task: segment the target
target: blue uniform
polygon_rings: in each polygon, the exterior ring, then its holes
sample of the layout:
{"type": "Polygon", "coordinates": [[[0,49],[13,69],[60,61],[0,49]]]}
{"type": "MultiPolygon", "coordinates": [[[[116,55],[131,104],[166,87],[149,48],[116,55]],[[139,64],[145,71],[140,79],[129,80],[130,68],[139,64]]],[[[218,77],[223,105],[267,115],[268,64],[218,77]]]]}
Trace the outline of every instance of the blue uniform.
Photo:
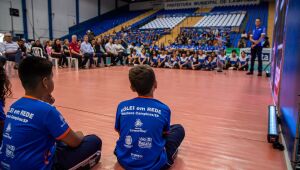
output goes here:
{"type": "Polygon", "coordinates": [[[218,55],[218,61],[222,63],[223,64],[225,64],[227,60],[227,56],[225,54],[224,56],[218,55]]]}
{"type": "Polygon", "coordinates": [[[240,57],[238,58],[238,62],[242,65],[248,64],[249,58],[247,57],[244,58],[240,57]]]}
{"type": "Polygon", "coordinates": [[[141,62],[144,62],[144,60],[146,65],[148,59],[148,55],[146,54],[147,55],[142,54],[141,53],[139,57],[141,62]],[[146,61],[145,62],[145,60],[146,60],[146,61]]]}
{"type": "Polygon", "coordinates": [[[206,55],[202,54],[204,55],[198,55],[198,59],[201,64],[204,64],[206,60],[206,55]]]}
{"type": "Polygon", "coordinates": [[[115,127],[116,130],[119,131],[120,135],[116,145],[115,153],[117,157],[120,164],[126,169],[134,170],[147,169],[159,170],[167,163],[167,159],[166,150],[164,149],[166,142],[165,138],[163,138],[163,133],[170,131],[170,116],[171,112],[168,106],[159,101],[155,99],[147,98],[134,98],[134,99],[126,101],[120,103],[117,109],[115,127]]]}
{"type": "Polygon", "coordinates": [[[41,169],[51,169],[54,161],[54,156],[56,148],[55,142],[65,137],[70,130],[62,115],[54,107],[49,104],[39,100],[31,98],[24,97],[13,103],[7,114],[4,127],[3,135],[3,139],[0,152],[1,169],[20,169],[24,170],[41,169]]]}
{"type": "MultiPolygon", "coordinates": [[[[252,35],[253,40],[260,40],[258,39],[262,36],[260,35],[265,35],[266,34],[266,30],[265,27],[259,26],[261,27],[256,27],[252,32],[251,37],[252,35]]],[[[262,41],[258,44],[256,45],[258,46],[262,46],[263,45],[262,42],[264,41],[262,41]]]]}
{"type": "Polygon", "coordinates": [[[189,58],[187,57],[180,57],[179,59],[179,63],[182,64],[187,63],[185,62],[189,61],[189,58]]]}
{"type": "Polygon", "coordinates": [[[229,58],[228,56],[228,62],[232,65],[237,65],[238,63],[238,57],[236,56],[237,57],[232,57],[232,54],[229,58]]]}

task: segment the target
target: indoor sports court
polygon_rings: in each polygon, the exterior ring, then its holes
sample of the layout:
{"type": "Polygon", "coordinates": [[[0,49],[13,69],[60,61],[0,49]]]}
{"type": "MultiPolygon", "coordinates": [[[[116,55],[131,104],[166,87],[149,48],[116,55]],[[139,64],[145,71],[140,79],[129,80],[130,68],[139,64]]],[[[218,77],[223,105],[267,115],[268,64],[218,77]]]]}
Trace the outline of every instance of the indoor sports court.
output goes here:
{"type": "Polygon", "coordinates": [[[0,169],[47,169],[62,170],[66,169],[121,170],[157,170],[161,169],[182,170],[284,170],[299,169],[299,132],[300,58],[297,48],[300,37],[299,30],[300,22],[296,19],[299,14],[300,4],[294,0],[248,0],[236,1],[224,0],[111,0],[1,0],[0,5],[0,99],[0,169]]]}

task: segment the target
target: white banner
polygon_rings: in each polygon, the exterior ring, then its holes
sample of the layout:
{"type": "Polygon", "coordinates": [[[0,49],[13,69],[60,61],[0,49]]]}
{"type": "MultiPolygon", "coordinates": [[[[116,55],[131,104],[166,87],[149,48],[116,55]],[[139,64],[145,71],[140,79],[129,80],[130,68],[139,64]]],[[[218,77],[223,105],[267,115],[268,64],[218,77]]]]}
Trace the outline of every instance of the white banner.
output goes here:
{"type": "MultiPolygon", "coordinates": [[[[263,62],[269,63],[270,61],[271,63],[271,55],[272,49],[270,48],[263,48],[262,53],[262,58],[263,62]]],[[[251,56],[251,48],[240,48],[240,54],[243,50],[249,58],[250,60],[251,56]]],[[[257,58],[256,59],[257,61],[257,58]]]]}
{"type": "Polygon", "coordinates": [[[260,0],[197,0],[199,1],[196,0],[192,1],[185,1],[171,2],[167,2],[164,4],[164,8],[167,9],[179,9],[196,8],[203,8],[219,6],[225,6],[240,5],[244,5],[259,4],[260,0]]]}

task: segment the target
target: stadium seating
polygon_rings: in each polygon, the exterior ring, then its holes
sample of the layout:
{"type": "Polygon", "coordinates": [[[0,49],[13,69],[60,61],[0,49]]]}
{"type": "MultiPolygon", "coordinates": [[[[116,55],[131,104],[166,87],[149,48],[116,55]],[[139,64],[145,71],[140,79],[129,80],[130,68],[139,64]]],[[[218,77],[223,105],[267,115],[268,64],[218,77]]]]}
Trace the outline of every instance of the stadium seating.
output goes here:
{"type": "Polygon", "coordinates": [[[246,13],[242,12],[240,13],[233,14],[227,13],[214,15],[210,15],[204,16],[204,18],[198,22],[195,26],[196,27],[239,27],[244,19],[246,15],[246,13]]]}
{"type": "Polygon", "coordinates": [[[96,36],[114,27],[123,23],[140,15],[145,12],[147,12],[145,10],[137,11],[118,10],[118,11],[109,12],[109,13],[103,15],[89,20],[69,28],[69,34],[61,38],[63,39],[68,38],[66,39],[71,39],[71,35],[76,34],[80,40],[84,35],[85,35],[87,30],[92,30],[96,36]]]}
{"type": "Polygon", "coordinates": [[[173,28],[187,17],[161,17],[163,18],[158,18],[154,20],[140,28],[141,29],[149,29],[166,28],[173,28]]]}
{"type": "MultiPolygon", "coordinates": [[[[258,5],[254,5],[236,6],[216,7],[212,9],[212,12],[224,12],[241,11],[246,11],[247,13],[245,17],[246,17],[246,24],[242,29],[243,31],[244,29],[247,33],[252,30],[255,26],[255,19],[257,18],[261,18],[262,24],[267,30],[268,24],[268,4],[267,2],[263,2],[258,5]]],[[[239,39],[241,38],[241,34],[236,33],[232,33],[231,36],[231,41],[233,44],[233,46],[237,46],[239,39]]],[[[247,47],[250,47],[251,45],[250,41],[249,43],[248,41],[247,47]]]]}

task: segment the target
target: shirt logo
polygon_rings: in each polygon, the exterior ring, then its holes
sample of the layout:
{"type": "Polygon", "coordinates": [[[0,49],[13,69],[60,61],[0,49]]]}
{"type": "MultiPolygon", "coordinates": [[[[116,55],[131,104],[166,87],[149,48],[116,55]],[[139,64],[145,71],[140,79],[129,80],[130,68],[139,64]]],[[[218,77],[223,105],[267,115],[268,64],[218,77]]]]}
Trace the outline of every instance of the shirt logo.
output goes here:
{"type": "Polygon", "coordinates": [[[137,128],[141,128],[143,124],[140,119],[137,119],[135,123],[135,127],[137,128]]]}
{"type": "Polygon", "coordinates": [[[10,134],[11,130],[12,130],[11,125],[11,123],[9,123],[6,128],[5,130],[5,134],[4,132],[3,137],[7,138],[11,140],[12,138],[10,134]]]}
{"type": "Polygon", "coordinates": [[[65,126],[66,124],[66,123],[62,115],[59,115],[60,119],[62,123],[61,127],[65,126]]]}
{"type": "Polygon", "coordinates": [[[11,158],[13,159],[14,157],[15,146],[11,145],[6,145],[6,157],[11,158]]]}
{"type": "Polygon", "coordinates": [[[124,147],[128,148],[132,148],[132,137],[128,135],[128,136],[125,137],[125,142],[124,147]]]}
{"type": "Polygon", "coordinates": [[[152,148],[152,138],[150,137],[140,137],[138,142],[138,146],[141,148],[148,149],[152,148]]]}

